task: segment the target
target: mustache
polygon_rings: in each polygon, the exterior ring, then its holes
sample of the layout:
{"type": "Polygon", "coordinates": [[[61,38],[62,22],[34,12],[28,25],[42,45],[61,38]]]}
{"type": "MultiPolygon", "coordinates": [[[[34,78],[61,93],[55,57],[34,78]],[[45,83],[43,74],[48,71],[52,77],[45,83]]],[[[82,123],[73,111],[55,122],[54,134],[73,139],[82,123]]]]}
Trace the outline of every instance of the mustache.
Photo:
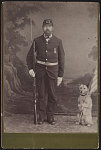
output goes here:
{"type": "Polygon", "coordinates": [[[51,32],[48,28],[45,32],[51,32]]]}

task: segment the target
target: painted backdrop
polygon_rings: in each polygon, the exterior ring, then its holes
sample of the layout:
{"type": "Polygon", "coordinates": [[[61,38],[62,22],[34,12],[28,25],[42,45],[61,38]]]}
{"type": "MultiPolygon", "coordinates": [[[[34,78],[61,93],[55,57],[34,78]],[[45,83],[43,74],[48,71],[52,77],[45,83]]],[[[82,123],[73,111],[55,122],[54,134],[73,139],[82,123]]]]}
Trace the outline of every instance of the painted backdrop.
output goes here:
{"type": "MultiPolygon", "coordinates": [[[[98,4],[90,2],[29,2],[11,2],[3,2],[3,9],[4,43],[3,47],[4,65],[4,108],[5,112],[14,113],[33,113],[32,84],[32,79],[28,73],[28,69],[26,65],[26,56],[28,52],[31,45],[31,33],[33,38],[42,35],[42,23],[44,19],[49,18],[53,19],[54,27],[54,34],[62,39],[63,45],[65,52],[65,68],[64,79],[61,87],[57,88],[58,106],[56,112],[60,112],[71,113],[75,114],[78,110],[77,109],[77,98],[79,94],[78,89],[78,85],[81,83],[88,85],[91,80],[93,71],[97,63],[98,36],[98,4]],[[31,30],[31,26],[30,22],[32,19],[32,32],[31,30]]],[[[96,114],[97,110],[97,96],[96,92],[92,94],[93,99],[93,113],[96,114]]]]}

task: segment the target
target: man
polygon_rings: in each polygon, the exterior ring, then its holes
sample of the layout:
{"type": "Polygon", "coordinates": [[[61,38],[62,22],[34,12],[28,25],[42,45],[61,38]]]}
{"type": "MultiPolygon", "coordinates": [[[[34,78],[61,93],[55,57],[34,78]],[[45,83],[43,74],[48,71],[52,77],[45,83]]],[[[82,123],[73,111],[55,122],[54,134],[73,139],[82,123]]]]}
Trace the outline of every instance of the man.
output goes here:
{"type": "Polygon", "coordinates": [[[44,34],[34,39],[33,42],[33,43],[28,53],[27,58],[27,63],[29,70],[29,74],[33,77],[37,76],[36,77],[36,82],[38,93],[38,100],[37,107],[38,105],[39,118],[38,123],[42,125],[45,119],[45,115],[47,115],[47,119],[48,123],[52,125],[55,124],[54,116],[54,112],[56,107],[56,95],[55,91],[56,89],[56,85],[58,86],[61,84],[64,71],[64,50],[62,45],[62,41],[55,36],[53,34],[53,23],[51,19],[47,19],[43,21],[43,23],[42,27],[44,34]],[[36,54],[36,60],[35,62],[34,54],[33,54],[35,50],[36,54]],[[46,98],[47,95],[47,106],[45,100],[46,98]]]}

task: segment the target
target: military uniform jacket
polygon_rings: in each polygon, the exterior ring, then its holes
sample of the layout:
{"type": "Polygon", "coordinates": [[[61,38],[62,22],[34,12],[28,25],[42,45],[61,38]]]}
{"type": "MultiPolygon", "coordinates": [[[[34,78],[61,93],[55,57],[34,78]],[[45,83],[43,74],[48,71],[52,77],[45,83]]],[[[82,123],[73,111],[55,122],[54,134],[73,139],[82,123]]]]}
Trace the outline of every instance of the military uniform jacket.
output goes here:
{"type": "Polygon", "coordinates": [[[35,71],[36,75],[36,77],[39,77],[43,75],[47,72],[48,75],[52,78],[63,77],[64,71],[64,55],[65,57],[64,50],[62,44],[62,40],[58,39],[56,36],[52,35],[52,36],[48,42],[48,44],[44,36],[43,34],[42,36],[40,36],[34,39],[31,47],[27,55],[27,60],[26,58],[27,64],[29,69],[33,69],[35,71]],[[58,65],[52,66],[47,66],[40,64],[36,63],[35,58],[34,52],[36,52],[36,59],[41,61],[46,62],[54,63],[58,62],[58,65]]]}

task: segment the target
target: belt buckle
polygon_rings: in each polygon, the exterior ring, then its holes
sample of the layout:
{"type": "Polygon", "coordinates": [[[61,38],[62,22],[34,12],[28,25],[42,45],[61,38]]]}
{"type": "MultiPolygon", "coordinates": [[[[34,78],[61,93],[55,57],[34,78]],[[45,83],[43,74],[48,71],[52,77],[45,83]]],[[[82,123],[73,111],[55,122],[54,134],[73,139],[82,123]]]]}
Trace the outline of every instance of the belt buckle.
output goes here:
{"type": "Polygon", "coordinates": [[[48,62],[45,62],[45,65],[48,65],[48,62]]]}

